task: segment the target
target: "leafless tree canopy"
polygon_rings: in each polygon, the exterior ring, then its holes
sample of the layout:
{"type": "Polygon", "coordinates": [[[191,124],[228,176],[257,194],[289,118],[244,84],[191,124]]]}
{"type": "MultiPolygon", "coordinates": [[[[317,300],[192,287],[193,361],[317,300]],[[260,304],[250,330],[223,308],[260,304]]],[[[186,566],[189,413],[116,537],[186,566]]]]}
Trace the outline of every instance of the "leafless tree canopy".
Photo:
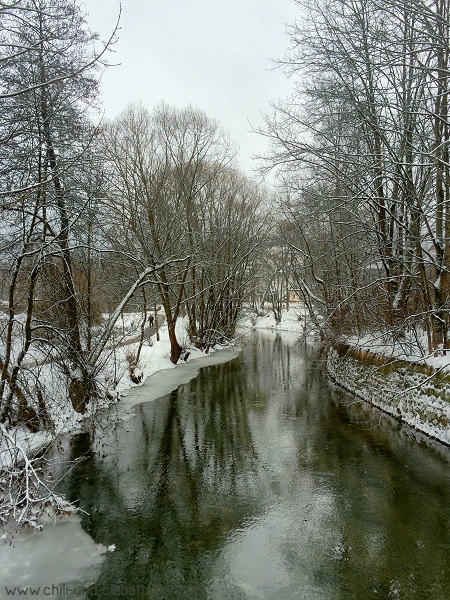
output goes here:
{"type": "Polygon", "coordinates": [[[364,334],[371,331],[385,332],[392,340],[411,336],[420,342],[424,336],[423,353],[448,349],[450,238],[450,197],[448,96],[449,76],[449,3],[442,0],[359,0],[355,2],[313,0],[299,3],[299,21],[290,27],[291,48],[279,65],[297,81],[295,96],[275,106],[262,133],[272,139],[272,151],[263,168],[277,170],[280,182],[280,237],[293,254],[292,275],[312,314],[323,313],[329,335],[364,334]]]}

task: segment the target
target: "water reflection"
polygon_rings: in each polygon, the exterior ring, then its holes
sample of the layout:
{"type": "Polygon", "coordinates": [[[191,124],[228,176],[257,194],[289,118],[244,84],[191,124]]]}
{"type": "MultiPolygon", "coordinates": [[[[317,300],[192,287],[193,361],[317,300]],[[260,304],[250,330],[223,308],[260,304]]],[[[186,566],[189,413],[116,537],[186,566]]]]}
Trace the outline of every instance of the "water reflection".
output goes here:
{"type": "Polygon", "coordinates": [[[260,501],[257,491],[258,456],[255,450],[249,420],[249,406],[267,403],[267,394],[249,389],[243,363],[239,360],[202,370],[197,378],[157,402],[136,406],[136,418],[127,424],[129,431],[119,432],[114,450],[110,447],[114,440],[103,441],[110,449],[106,460],[95,460],[87,435],[72,446],[87,458],[74,472],[68,483],[71,498],[81,498],[82,508],[91,514],[83,519],[83,525],[96,541],[116,545],[116,552],[111,555],[99,582],[100,586],[113,588],[124,583],[137,587],[144,584],[156,598],[206,598],[207,564],[211,562],[229,532],[243,526],[247,519],[257,514],[260,501]]]}
{"type": "Polygon", "coordinates": [[[83,526],[97,542],[116,545],[116,551],[107,556],[97,587],[90,590],[88,598],[121,597],[125,584],[135,597],[164,599],[301,598],[344,600],[355,598],[448,598],[450,568],[447,559],[450,550],[448,453],[421,447],[387,419],[380,419],[362,406],[344,407],[324,383],[317,354],[300,346],[295,337],[259,333],[240,356],[232,362],[203,369],[196,379],[157,401],[136,406],[136,416],[117,431],[92,441],[87,435],[76,439],[71,454],[87,456],[66,482],[67,491],[90,514],[83,517],[83,526]],[[104,459],[96,450],[108,448],[104,459]]]}

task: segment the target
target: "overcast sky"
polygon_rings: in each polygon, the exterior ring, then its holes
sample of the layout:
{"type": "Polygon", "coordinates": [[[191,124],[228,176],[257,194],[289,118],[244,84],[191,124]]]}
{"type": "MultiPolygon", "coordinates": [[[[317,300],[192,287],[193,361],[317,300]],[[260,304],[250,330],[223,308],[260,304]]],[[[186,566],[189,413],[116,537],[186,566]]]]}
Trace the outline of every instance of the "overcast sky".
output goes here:
{"type": "MultiPolygon", "coordinates": [[[[105,113],[108,118],[114,117],[131,102],[139,101],[152,110],[161,100],[180,108],[191,104],[205,111],[208,116],[217,119],[240,147],[240,164],[248,173],[255,165],[249,156],[253,153],[261,153],[267,147],[264,138],[251,132],[251,125],[256,126],[263,124],[260,114],[270,111],[270,102],[289,95],[292,84],[279,70],[273,70],[272,60],[281,58],[290,45],[285,26],[299,17],[299,9],[292,0],[122,0],[122,12],[119,36],[112,59],[121,65],[107,69],[102,79],[102,96],[105,113]]],[[[84,0],[89,28],[106,39],[113,28],[119,12],[119,0],[84,0]]]]}

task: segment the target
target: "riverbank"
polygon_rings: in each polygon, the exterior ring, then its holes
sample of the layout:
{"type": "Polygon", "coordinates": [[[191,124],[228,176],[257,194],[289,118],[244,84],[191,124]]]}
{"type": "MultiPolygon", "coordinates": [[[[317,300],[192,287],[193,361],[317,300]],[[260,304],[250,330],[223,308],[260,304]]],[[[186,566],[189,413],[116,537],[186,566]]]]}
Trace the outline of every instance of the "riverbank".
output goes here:
{"type": "MultiPolygon", "coordinates": [[[[74,509],[53,491],[54,483],[47,479],[42,468],[43,461],[48,461],[48,450],[56,443],[89,427],[108,412],[112,421],[126,418],[133,405],[139,402],[133,400],[133,390],[141,387],[152,377],[152,394],[146,393],[144,402],[165,394],[196,375],[203,359],[205,366],[214,362],[215,350],[211,349],[208,354],[190,345],[183,318],[177,324],[177,337],[185,352],[189,351],[189,362],[182,361],[175,366],[170,360],[170,344],[167,325],[159,326],[159,342],[155,330],[147,331],[144,342],[137,358],[140,336],[136,334],[136,325],[142,316],[129,313],[123,317],[110,348],[105,350],[102,360],[103,365],[97,383],[102,393],[90,401],[84,414],[77,413],[68,401],[66,380],[67,376],[56,361],[43,362],[34,357],[36,366],[29,368],[30,376],[38,377],[46,397],[47,428],[33,433],[26,426],[9,427],[0,423],[0,489],[0,526],[4,531],[0,539],[11,539],[6,530],[25,524],[40,530],[48,504],[56,514],[65,514],[74,509]]],[[[222,355],[217,362],[225,360],[222,355]]]]}
{"type": "MultiPolygon", "coordinates": [[[[349,340],[349,344],[336,345],[327,351],[326,370],[330,381],[356,398],[373,406],[431,438],[450,446],[450,357],[434,356],[423,357],[422,349],[414,346],[413,341],[407,340],[402,344],[388,346],[373,338],[349,340]],[[370,351],[375,347],[378,352],[370,351]]],[[[289,310],[283,309],[281,323],[276,323],[273,314],[269,311],[254,313],[248,316],[245,321],[248,328],[278,331],[289,331],[301,337],[302,341],[315,338],[313,331],[306,335],[308,321],[303,308],[296,307],[289,310]]]]}
{"type": "MultiPolygon", "coordinates": [[[[105,349],[101,361],[102,369],[96,381],[102,394],[90,402],[84,414],[76,413],[67,397],[67,376],[61,369],[58,363],[50,361],[45,362],[38,357],[33,357],[36,367],[32,366],[31,359],[29,369],[30,377],[39,377],[45,396],[49,423],[49,427],[45,430],[34,433],[23,425],[10,430],[14,437],[14,442],[31,455],[60,436],[79,431],[85,422],[92,419],[97,413],[112,407],[119,402],[126,391],[134,389],[144,384],[149,377],[161,371],[167,371],[175,369],[185,363],[173,364],[170,359],[170,342],[167,326],[163,324],[159,326],[159,341],[156,340],[156,331],[152,330],[150,335],[147,331],[137,359],[140,335],[136,333],[136,325],[143,316],[139,314],[127,313],[118,322],[110,348],[105,349]]],[[[186,324],[183,319],[179,319],[176,326],[177,338],[182,347],[189,351],[189,360],[209,356],[205,352],[190,345],[186,330],[186,324]]],[[[14,463],[14,457],[0,444],[0,467],[14,463]]],[[[161,314],[160,321],[165,320],[161,314]]]]}
{"type": "Polygon", "coordinates": [[[357,398],[374,406],[418,431],[445,444],[450,446],[450,374],[442,369],[437,369],[430,365],[410,361],[384,357],[342,344],[329,349],[327,353],[326,370],[331,381],[357,398]]]}
{"type": "MultiPolygon", "coordinates": [[[[19,529],[16,524],[10,523],[8,529],[0,539],[7,543],[0,543],[0,581],[11,590],[26,589],[29,584],[33,584],[33,591],[40,589],[39,593],[31,594],[40,597],[51,595],[51,586],[57,586],[66,581],[77,581],[79,590],[94,583],[107,553],[114,552],[115,547],[96,543],[81,527],[82,516],[71,512],[69,504],[62,520],[49,507],[39,518],[36,529],[44,529],[37,534],[35,529],[28,527],[19,529]],[[45,574],[44,564],[51,564],[54,575],[49,586],[49,578],[45,574]],[[21,569],[23,564],[27,564],[26,570],[21,569]]],[[[230,361],[237,357],[242,349],[238,346],[228,349],[219,347],[207,354],[193,348],[189,361],[174,365],[170,362],[169,354],[170,348],[167,331],[164,327],[160,332],[161,340],[146,347],[140,363],[144,377],[140,384],[133,383],[129,377],[124,377],[120,387],[121,391],[114,413],[114,419],[119,423],[129,422],[134,416],[134,409],[141,403],[152,401],[176,389],[197,376],[201,368],[230,361]]],[[[62,446],[67,450],[69,446],[69,436],[81,431],[82,423],[78,422],[76,427],[60,437],[62,446]]],[[[102,444],[102,435],[98,433],[92,440],[91,452],[99,457],[102,444]]],[[[7,588],[1,587],[0,600],[7,588]]],[[[57,594],[64,594],[64,588],[58,588],[57,594]]]]}

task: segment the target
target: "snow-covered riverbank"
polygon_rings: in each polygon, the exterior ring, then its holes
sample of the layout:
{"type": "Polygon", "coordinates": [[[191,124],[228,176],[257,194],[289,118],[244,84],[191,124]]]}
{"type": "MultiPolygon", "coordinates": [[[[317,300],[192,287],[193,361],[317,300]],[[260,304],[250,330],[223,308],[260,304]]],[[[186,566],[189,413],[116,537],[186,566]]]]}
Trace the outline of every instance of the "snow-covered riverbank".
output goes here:
{"type": "MultiPolygon", "coordinates": [[[[37,531],[27,528],[15,532],[13,527],[6,539],[7,543],[0,543],[0,599],[7,598],[15,588],[17,595],[21,589],[21,596],[27,588],[28,593],[39,599],[54,595],[66,595],[79,598],[86,597],[83,590],[97,580],[100,567],[107,552],[115,550],[95,543],[82,529],[80,515],[72,514],[59,518],[45,516],[43,531],[37,531]],[[52,565],[52,581],[48,580],[48,565],[52,565]],[[43,569],[43,562],[47,567],[43,569]]],[[[189,361],[174,365],[170,362],[169,354],[170,346],[166,329],[162,328],[160,341],[144,348],[141,357],[140,365],[143,373],[143,382],[137,385],[132,382],[126,372],[121,380],[120,390],[120,399],[117,404],[116,418],[122,421],[133,418],[133,407],[142,402],[151,401],[166,394],[194,378],[201,368],[229,361],[239,356],[240,346],[227,349],[218,349],[207,354],[192,348],[189,361]]],[[[83,423],[76,422],[76,426],[79,430],[83,423]]],[[[70,421],[65,421],[66,428],[70,421]]]]}
{"type": "MultiPolygon", "coordinates": [[[[33,376],[39,376],[43,388],[47,391],[46,400],[47,408],[51,422],[51,429],[32,433],[24,426],[9,429],[14,445],[18,446],[31,455],[44,447],[60,436],[79,431],[86,420],[92,419],[95,414],[120,401],[125,392],[143,385],[148,378],[161,371],[172,371],[186,364],[182,361],[176,366],[170,360],[170,342],[167,328],[164,324],[159,331],[160,341],[156,341],[156,334],[145,340],[134,373],[140,375],[141,383],[134,383],[130,376],[130,362],[136,355],[139,342],[129,343],[128,337],[136,339],[134,324],[142,317],[131,313],[126,315],[118,324],[118,328],[124,329],[120,334],[123,340],[117,347],[105,350],[103,360],[103,366],[98,385],[105,392],[104,396],[89,403],[85,414],[81,415],[75,411],[67,398],[67,387],[58,365],[52,362],[39,364],[36,373],[30,372],[33,376]]],[[[189,362],[209,355],[189,344],[183,319],[179,319],[177,326],[177,336],[181,345],[190,351],[189,362]]],[[[0,467],[9,466],[14,463],[17,452],[0,434],[0,467]]],[[[215,350],[210,350],[210,355],[214,354],[215,350]]]]}
{"type": "Polygon", "coordinates": [[[364,361],[353,355],[351,349],[340,353],[331,347],[327,355],[327,373],[331,380],[357,398],[369,403],[428,436],[450,446],[450,378],[442,373],[433,373],[425,365],[421,366],[417,363],[384,359],[384,365],[380,358],[379,364],[371,364],[369,359],[364,361]]]}

